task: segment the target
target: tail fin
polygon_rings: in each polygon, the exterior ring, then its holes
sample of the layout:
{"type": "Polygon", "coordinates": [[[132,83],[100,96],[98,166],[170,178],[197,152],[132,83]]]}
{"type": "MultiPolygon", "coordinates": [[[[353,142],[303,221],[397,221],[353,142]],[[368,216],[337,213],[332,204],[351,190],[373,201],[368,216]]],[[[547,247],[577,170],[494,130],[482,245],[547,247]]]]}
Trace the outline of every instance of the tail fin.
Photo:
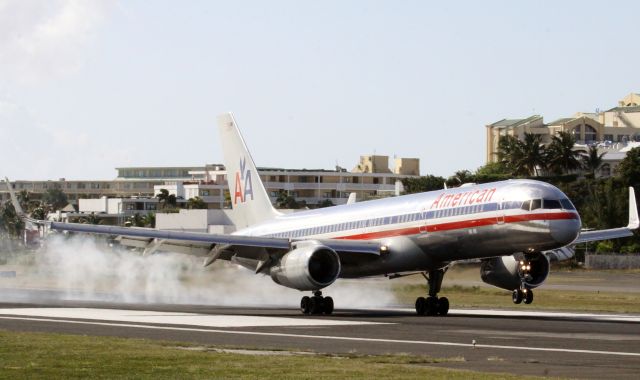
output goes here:
{"type": "Polygon", "coordinates": [[[19,217],[24,217],[25,215],[24,211],[20,205],[13,189],[8,178],[6,177],[5,176],[5,180],[10,196],[10,197],[16,213],[19,217]]]}
{"type": "Polygon", "coordinates": [[[232,206],[238,219],[238,223],[243,224],[236,226],[241,228],[261,222],[275,217],[280,214],[273,207],[258,173],[257,169],[231,113],[227,113],[218,116],[218,123],[224,158],[230,195],[232,206]]]}

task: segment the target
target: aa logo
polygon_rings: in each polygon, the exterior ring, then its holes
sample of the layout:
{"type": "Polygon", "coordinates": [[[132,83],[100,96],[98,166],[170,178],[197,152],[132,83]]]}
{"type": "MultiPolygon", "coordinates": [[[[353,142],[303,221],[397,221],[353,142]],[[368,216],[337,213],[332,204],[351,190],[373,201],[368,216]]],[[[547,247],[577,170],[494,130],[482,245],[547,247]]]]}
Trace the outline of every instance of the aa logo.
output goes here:
{"type": "Polygon", "coordinates": [[[252,187],[252,183],[251,170],[245,170],[246,164],[246,158],[242,158],[240,161],[240,170],[236,172],[235,179],[235,185],[234,204],[237,204],[239,198],[240,203],[244,203],[250,195],[252,201],[254,198],[252,187]]]}

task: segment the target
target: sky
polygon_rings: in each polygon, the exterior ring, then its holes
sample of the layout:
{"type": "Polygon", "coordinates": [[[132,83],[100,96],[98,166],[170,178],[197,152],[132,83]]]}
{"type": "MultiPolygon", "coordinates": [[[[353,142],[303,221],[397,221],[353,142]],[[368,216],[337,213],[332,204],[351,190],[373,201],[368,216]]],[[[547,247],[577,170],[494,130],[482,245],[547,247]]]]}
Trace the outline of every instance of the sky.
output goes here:
{"type": "Polygon", "coordinates": [[[14,180],[79,179],[115,179],[117,166],[195,166],[223,162],[215,119],[218,114],[232,110],[258,167],[333,169],[337,164],[351,170],[363,154],[420,158],[421,173],[448,176],[461,169],[474,170],[485,163],[485,125],[506,118],[521,118],[540,113],[548,123],[559,117],[613,107],[627,94],[640,91],[640,80],[637,18],[640,2],[540,1],[283,1],[148,1],[0,0],[0,176],[14,180]]]}

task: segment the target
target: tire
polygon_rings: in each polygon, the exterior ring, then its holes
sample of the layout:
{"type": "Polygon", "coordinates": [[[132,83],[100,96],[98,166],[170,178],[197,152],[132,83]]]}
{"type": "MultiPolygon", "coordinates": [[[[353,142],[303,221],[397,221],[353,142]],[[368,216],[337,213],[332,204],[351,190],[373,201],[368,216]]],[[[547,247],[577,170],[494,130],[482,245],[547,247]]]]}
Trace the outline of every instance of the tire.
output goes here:
{"type": "Polygon", "coordinates": [[[323,299],[320,297],[315,296],[310,298],[310,314],[320,314],[322,313],[323,305],[323,299]]]}
{"type": "Polygon", "coordinates": [[[519,289],[517,289],[513,291],[512,296],[512,300],[514,304],[519,304],[522,302],[523,298],[523,292],[519,289]]]}
{"type": "Polygon", "coordinates": [[[415,306],[415,307],[417,315],[421,316],[425,314],[426,310],[426,301],[424,297],[419,297],[416,299],[415,306]]]}
{"type": "Polygon", "coordinates": [[[309,314],[310,312],[310,306],[311,301],[310,297],[306,296],[305,296],[301,298],[300,306],[301,312],[304,314],[309,314]]]}
{"type": "Polygon", "coordinates": [[[437,312],[438,310],[438,315],[442,316],[446,316],[448,314],[449,308],[449,302],[448,298],[444,297],[440,297],[438,301],[437,312]]]}
{"type": "Polygon", "coordinates": [[[323,313],[326,315],[329,315],[333,313],[334,307],[334,303],[332,298],[330,297],[324,297],[323,313]]]}
{"type": "Polygon", "coordinates": [[[431,316],[437,315],[438,311],[438,301],[437,297],[431,297],[431,296],[426,298],[425,302],[426,306],[426,315],[431,316]]]}
{"type": "Polygon", "coordinates": [[[524,303],[527,304],[531,304],[533,301],[533,291],[531,290],[527,290],[527,291],[524,295],[524,303]]]}

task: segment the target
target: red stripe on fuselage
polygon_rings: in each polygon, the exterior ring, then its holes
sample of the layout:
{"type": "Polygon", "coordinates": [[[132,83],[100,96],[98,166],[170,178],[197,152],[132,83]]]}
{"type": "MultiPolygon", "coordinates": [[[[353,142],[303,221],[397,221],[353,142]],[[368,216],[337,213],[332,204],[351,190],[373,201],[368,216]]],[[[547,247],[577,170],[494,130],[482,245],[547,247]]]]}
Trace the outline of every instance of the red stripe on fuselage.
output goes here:
{"type": "MultiPolygon", "coordinates": [[[[457,221],[425,226],[427,232],[432,232],[447,231],[470,228],[493,225],[500,223],[498,217],[485,218],[457,221]]],[[[416,235],[420,233],[420,227],[408,227],[353,235],[338,237],[333,239],[358,240],[367,240],[398,236],[416,235]]],[[[509,215],[504,217],[504,223],[514,223],[538,220],[565,220],[578,219],[577,214],[569,212],[564,212],[560,213],[541,213],[514,215],[509,215]]]]}

